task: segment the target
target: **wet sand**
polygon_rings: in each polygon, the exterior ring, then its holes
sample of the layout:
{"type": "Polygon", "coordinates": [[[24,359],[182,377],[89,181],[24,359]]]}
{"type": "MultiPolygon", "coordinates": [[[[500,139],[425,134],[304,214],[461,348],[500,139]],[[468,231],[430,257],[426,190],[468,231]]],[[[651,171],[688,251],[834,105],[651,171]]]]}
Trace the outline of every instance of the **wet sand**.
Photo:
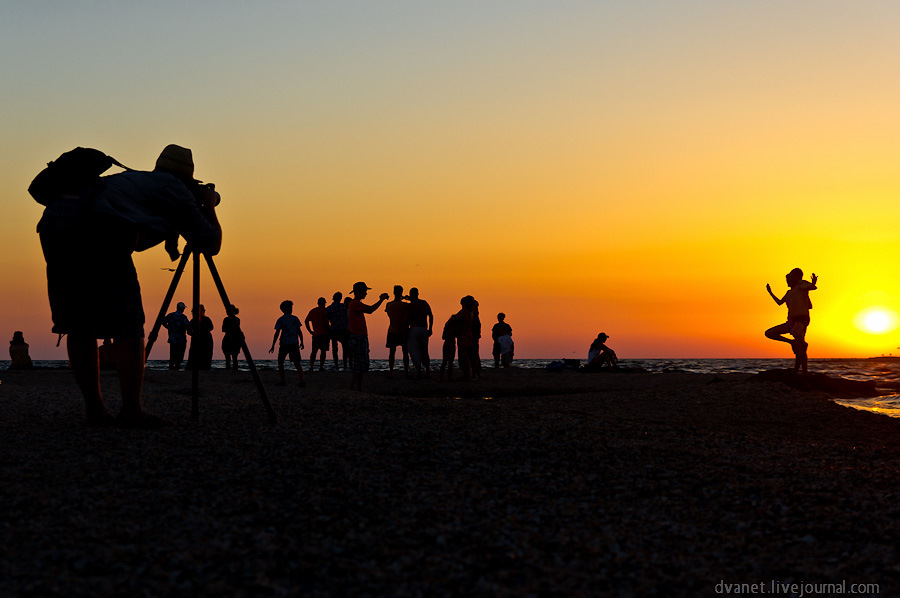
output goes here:
{"type": "MultiPolygon", "coordinates": [[[[151,595],[453,595],[714,596],[718,583],[877,583],[883,596],[900,594],[900,559],[895,548],[900,529],[900,420],[837,406],[827,395],[745,375],[655,374],[590,374],[511,369],[486,371],[479,382],[390,379],[376,372],[366,376],[366,393],[350,392],[347,373],[307,373],[307,388],[299,388],[293,371],[285,387],[275,386],[276,372],[262,372],[279,424],[270,425],[249,373],[210,372],[202,375],[201,421],[190,421],[190,373],[148,372],[144,407],[175,422],[174,428],[152,431],[87,428],[72,377],[67,371],[0,372],[0,427],[2,431],[0,510],[0,594],[88,596],[136,593],[151,595]]],[[[104,373],[103,382],[112,409],[118,408],[115,374],[104,373]]]]}

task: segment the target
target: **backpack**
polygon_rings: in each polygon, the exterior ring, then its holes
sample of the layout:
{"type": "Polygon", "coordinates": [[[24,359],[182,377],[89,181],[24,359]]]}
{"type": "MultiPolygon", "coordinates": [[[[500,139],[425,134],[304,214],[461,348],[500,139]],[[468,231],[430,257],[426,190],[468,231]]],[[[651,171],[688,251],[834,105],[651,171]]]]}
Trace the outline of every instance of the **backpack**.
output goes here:
{"type": "Polygon", "coordinates": [[[130,170],[113,158],[95,149],[78,147],[59,156],[55,161],[51,161],[31,182],[28,191],[37,202],[46,206],[62,195],[70,194],[83,197],[90,193],[100,181],[101,175],[114,165],[130,170]]]}

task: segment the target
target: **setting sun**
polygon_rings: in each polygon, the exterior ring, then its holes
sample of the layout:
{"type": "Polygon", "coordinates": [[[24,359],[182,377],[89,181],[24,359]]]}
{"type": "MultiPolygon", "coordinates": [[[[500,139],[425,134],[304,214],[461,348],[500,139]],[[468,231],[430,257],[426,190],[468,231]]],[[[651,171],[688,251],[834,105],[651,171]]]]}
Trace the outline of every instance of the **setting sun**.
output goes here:
{"type": "Polygon", "coordinates": [[[880,307],[872,307],[858,313],[854,319],[854,325],[860,330],[867,333],[880,335],[889,333],[893,331],[897,328],[900,321],[896,312],[886,308],[880,307]]]}

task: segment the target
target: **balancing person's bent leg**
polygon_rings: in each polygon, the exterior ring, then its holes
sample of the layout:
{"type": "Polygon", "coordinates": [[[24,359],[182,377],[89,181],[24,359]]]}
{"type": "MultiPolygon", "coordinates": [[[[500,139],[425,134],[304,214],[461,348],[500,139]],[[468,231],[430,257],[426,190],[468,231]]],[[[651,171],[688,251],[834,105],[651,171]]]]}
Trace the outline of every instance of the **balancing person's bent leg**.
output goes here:
{"type": "Polygon", "coordinates": [[[766,330],[765,335],[768,339],[792,344],[793,341],[783,336],[785,334],[792,333],[792,327],[790,323],[785,323],[773,327],[766,330]]]}

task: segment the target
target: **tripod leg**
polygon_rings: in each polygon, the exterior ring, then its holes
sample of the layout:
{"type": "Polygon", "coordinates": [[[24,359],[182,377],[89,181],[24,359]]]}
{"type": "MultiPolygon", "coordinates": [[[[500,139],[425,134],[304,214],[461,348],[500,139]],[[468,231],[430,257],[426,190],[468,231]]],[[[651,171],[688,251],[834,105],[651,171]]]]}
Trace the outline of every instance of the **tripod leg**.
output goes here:
{"type": "MultiPolygon", "coordinates": [[[[198,327],[201,325],[200,314],[200,264],[198,252],[192,252],[193,260],[193,270],[192,275],[193,289],[192,293],[193,313],[193,321],[196,322],[198,327]]],[[[192,419],[195,421],[199,420],[199,366],[198,351],[195,350],[193,356],[188,355],[191,363],[192,377],[192,419]]],[[[191,342],[191,349],[195,349],[195,336],[191,342]]],[[[194,332],[199,334],[199,329],[194,332]]]]}
{"type": "Polygon", "coordinates": [[[186,247],[177,267],[174,275],[157,316],[152,329],[147,339],[145,351],[145,359],[149,358],[150,352],[158,336],[159,330],[165,317],[185,267],[188,258],[190,254],[189,248],[186,247]]]}
{"type": "MultiPolygon", "coordinates": [[[[242,348],[244,356],[248,364],[255,383],[271,423],[277,423],[277,416],[272,408],[267,394],[249,351],[246,340],[242,338],[242,348]]],[[[211,256],[204,254],[212,277],[218,290],[228,316],[230,317],[235,315],[218,271],[211,256]]]]}

